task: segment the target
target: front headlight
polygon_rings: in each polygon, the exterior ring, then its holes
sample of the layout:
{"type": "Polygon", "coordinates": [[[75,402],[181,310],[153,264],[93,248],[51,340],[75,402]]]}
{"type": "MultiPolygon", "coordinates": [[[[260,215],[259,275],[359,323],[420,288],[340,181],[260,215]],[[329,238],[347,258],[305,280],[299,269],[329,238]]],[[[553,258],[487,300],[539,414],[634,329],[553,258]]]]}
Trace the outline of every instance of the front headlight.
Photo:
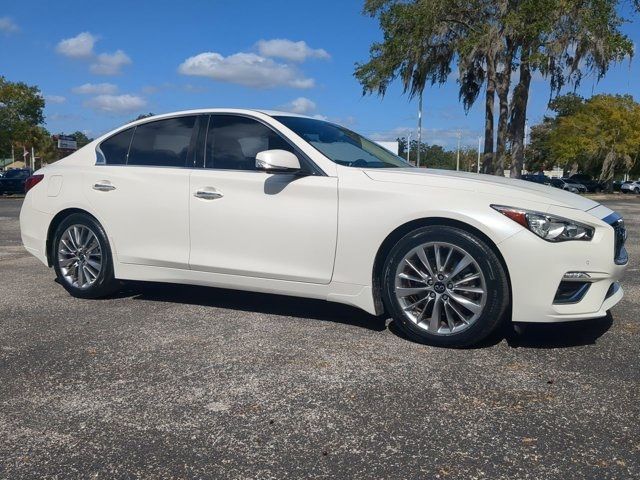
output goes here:
{"type": "Polygon", "coordinates": [[[594,232],[594,228],[565,218],[541,212],[533,211],[511,207],[496,205],[491,205],[492,208],[518,223],[543,239],[552,242],[557,242],[575,240],[589,241],[593,238],[594,232]]]}

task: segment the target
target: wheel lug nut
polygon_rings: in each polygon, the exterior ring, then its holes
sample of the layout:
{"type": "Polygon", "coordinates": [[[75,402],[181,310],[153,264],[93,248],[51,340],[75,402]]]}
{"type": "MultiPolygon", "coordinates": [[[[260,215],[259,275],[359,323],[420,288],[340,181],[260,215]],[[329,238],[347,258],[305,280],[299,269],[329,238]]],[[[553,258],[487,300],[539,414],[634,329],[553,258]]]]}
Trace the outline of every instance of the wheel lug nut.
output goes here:
{"type": "Polygon", "coordinates": [[[448,283],[447,288],[449,289],[453,289],[453,285],[452,283],[448,283]]]}
{"type": "Polygon", "coordinates": [[[431,298],[433,298],[437,295],[436,294],[435,292],[431,292],[430,295],[431,298]]]}
{"type": "Polygon", "coordinates": [[[448,294],[447,296],[446,294],[442,296],[443,300],[446,301],[447,301],[449,297],[448,298],[448,294]]]}
{"type": "Polygon", "coordinates": [[[444,278],[445,277],[441,274],[438,274],[437,278],[439,279],[437,280],[443,280],[444,278]]]}

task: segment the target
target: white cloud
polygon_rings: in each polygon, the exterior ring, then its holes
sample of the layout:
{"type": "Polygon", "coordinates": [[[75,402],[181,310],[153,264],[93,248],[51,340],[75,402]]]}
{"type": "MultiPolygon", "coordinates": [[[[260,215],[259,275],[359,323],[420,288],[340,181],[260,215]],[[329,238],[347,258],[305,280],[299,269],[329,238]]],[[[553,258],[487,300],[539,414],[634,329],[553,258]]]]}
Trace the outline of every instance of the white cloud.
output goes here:
{"type": "Polygon", "coordinates": [[[106,95],[99,95],[86,101],[84,105],[99,111],[110,113],[125,113],[139,110],[146,106],[147,103],[145,99],[139,96],[127,94],[119,95],[106,95]]]}
{"type": "Polygon", "coordinates": [[[9,17],[0,17],[0,32],[3,32],[7,34],[15,33],[19,31],[20,30],[16,23],[9,17]]]}
{"type": "Polygon", "coordinates": [[[178,68],[179,73],[186,75],[201,76],[224,82],[233,83],[255,88],[271,88],[281,86],[286,86],[296,88],[312,88],[315,84],[313,79],[304,77],[298,70],[289,65],[278,63],[272,60],[253,53],[238,53],[225,57],[218,53],[212,52],[205,52],[186,59],[178,68]]]}
{"type": "Polygon", "coordinates": [[[66,101],[66,97],[58,95],[45,95],[44,97],[47,102],[55,104],[61,104],[65,102],[66,101]]]}
{"type": "Polygon", "coordinates": [[[73,87],[72,92],[78,94],[106,95],[115,94],[119,88],[115,85],[110,83],[102,83],[96,84],[86,83],[82,85],[74,88],[73,87]]]}
{"type": "Polygon", "coordinates": [[[99,75],[116,75],[120,73],[123,66],[131,64],[132,62],[129,56],[121,50],[118,50],[112,54],[105,53],[99,54],[94,62],[90,66],[90,72],[99,75]]]}
{"type": "Polygon", "coordinates": [[[299,97],[286,104],[281,107],[286,111],[298,114],[310,114],[316,111],[317,106],[313,101],[305,97],[299,97]]]}
{"type": "Polygon", "coordinates": [[[93,48],[98,38],[90,33],[88,32],[83,32],[74,37],[62,40],[57,44],[56,51],[65,56],[73,58],[91,58],[94,54],[93,48]]]}
{"type": "Polygon", "coordinates": [[[330,57],[329,53],[323,49],[315,49],[311,48],[303,41],[296,42],[286,39],[273,39],[271,40],[261,40],[256,43],[259,52],[262,56],[267,57],[282,58],[290,61],[303,62],[308,58],[329,59],[330,57]]]}

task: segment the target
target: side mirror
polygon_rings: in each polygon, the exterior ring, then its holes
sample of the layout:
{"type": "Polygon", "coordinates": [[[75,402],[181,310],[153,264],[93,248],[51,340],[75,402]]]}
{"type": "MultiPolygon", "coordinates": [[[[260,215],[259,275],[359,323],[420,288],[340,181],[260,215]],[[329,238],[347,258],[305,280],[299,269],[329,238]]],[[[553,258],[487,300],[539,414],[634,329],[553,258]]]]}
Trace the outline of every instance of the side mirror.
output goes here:
{"type": "Polygon", "coordinates": [[[257,169],[268,172],[272,172],[276,173],[281,172],[292,172],[299,171],[301,168],[299,160],[293,153],[283,150],[268,150],[260,152],[256,155],[256,159],[255,164],[257,169]]]}

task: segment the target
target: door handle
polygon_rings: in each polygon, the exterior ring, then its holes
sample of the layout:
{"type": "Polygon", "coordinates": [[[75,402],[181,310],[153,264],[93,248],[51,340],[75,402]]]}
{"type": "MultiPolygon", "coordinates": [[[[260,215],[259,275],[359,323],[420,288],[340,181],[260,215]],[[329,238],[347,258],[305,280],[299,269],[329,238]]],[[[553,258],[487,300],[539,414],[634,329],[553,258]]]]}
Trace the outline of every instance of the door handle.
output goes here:
{"type": "Polygon", "coordinates": [[[97,183],[95,183],[92,187],[93,189],[99,191],[111,191],[116,189],[117,188],[110,183],[111,182],[105,181],[101,181],[97,183]]]}
{"type": "Polygon", "coordinates": [[[218,199],[223,197],[223,194],[220,192],[215,190],[211,190],[199,189],[194,194],[195,197],[207,200],[211,200],[218,199]]]}

